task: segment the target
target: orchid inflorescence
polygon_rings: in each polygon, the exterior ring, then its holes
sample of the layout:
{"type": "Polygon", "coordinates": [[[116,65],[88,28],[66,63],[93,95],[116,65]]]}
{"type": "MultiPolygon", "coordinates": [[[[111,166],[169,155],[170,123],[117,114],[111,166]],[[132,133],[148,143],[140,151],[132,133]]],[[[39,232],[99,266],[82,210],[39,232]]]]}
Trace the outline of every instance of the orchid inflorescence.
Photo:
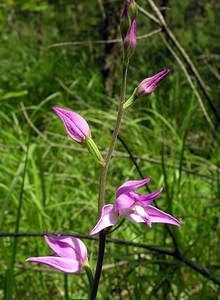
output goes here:
{"type": "MultiPolygon", "coordinates": [[[[106,204],[101,207],[99,219],[89,234],[93,235],[100,233],[108,234],[111,227],[120,224],[120,219],[126,219],[133,223],[145,223],[150,229],[153,223],[162,223],[180,226],[180,222],[175,218],[169,214],[164,212],[151,204],[162,193],[162,188],[153,193],[145,194],[140,194],[135,190],[149,183],[152,177],[148,177],[140,180],[130,180],[123,183],[116,191],[115,204],[106,204]]],[[[88,262],[88,256],[85,244],[79,239],[74,237],[57,235],[50,235],[48,234],[44,237],[46,242],[53,252],[52,255],[40,257],[32,257],[27,259],[28,262],[39,263],[45,264],[62,272],[72,274],[86,271],[92,286],[92,275],[91,268],[88,262]]],[[[92,137],[91,130],[86,120],[77,113],[65,108],[54,107],[53,110],[62,122],[70,139],[87,147],[89,151],[100,164],[105,168],[106,160],[103,159],[102,155],[92,137]]],[[[128,62],[135,49],[137,41],[136,33],[137,27],[137,3],[133,0],[126,0],[121,19],[121,32],[123,40],[124,54],[124,59],[128,62]]],[[[134,90],[132,94],[127,100],[123,102],[122,109],[124,110],[134,104],[139,97],[147,96],[154,92],[161,80],[170,74],[171,69],[166,68],[155,75],[144,79],[140,83],[134,90]]]]}

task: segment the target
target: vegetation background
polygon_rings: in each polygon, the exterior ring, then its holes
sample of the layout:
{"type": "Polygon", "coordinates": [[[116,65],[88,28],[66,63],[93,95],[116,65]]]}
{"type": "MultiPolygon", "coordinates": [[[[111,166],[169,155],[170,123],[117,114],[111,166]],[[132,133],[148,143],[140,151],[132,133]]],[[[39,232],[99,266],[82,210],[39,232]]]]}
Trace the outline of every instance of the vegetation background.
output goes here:
{"type": "MultiPolygon", "coordinates": [[[[119,38],[119,18],[124,1],[110,0],[22,0],[0,0],[0,32],[1,36],[0,59],[0,122],[1,126],[0,143],[0,232],[0,299],[86,299],[88,285],[84,275],[65,276],[48,268],[25,263],[26,257],[49,254],[42,237],[37,236],[13,238],[6,233],[21,232],[51,232],[88,234],[97,219],[97,200],[99,167],[85,149],[67,139],[63,126],[51,110],[51,106],[62,106],[76,111],[86,118],[92,129],[93,135],[101,150],[105,152],[109,144],[116,116],[121,74],[121,43],[94,43],[93,41],[119,38]],[[50,46],[54,44],[74,41],[78,43],[68,45],[50,46]]],[[[129,69],[127,93],[128,97],[141,80],[166,67],[172,67],[174,71],[151,96],[141,100],[126,113],[116,150],[110,169],[107,188],[107,202],[114,202],[115,189],[126,180],[140,178],[140,170],[145,177],[152,175],[150,189],[155,190],[163,185],[164,191],[157,202],[160,207],[180,219],[182,224],[181,229],[155,224],[150,231],[145,225],[135,226],[126,221],[111,237],[171,251],[177,242],[176,255],[168,255],[139,246],[108,243],[98,299],[219,299],[220,273],[220,226],[219,219],[220,207],[219,112],[220,72],[219,17],[220,3],[216,0],[158,0],[154,2],[159,7],[169,27],[195,65],[205,85],[205,93],[188,63],[183,58],[167,35],[165,29],[139,41],[129,69]],[[198,102],[199,96],[214,127],[211,128],[198,102]],[[187,264],[185,258],[205,270],[206,274],[187,264]],[[188,75],[188,79],[174,53],[177,53],[188,75]],[[129,156],[128,149],[132,154],[138,168],[129,156]]],[[[140,13],[138,35],[146,35],[162,26],[140,13]]],[[[98,242],[85,239],[91,263],[95,265],[98,242]]],[[[149,1],[139,0],[138,5],[153,15],[157,16],[149,1]]]]}

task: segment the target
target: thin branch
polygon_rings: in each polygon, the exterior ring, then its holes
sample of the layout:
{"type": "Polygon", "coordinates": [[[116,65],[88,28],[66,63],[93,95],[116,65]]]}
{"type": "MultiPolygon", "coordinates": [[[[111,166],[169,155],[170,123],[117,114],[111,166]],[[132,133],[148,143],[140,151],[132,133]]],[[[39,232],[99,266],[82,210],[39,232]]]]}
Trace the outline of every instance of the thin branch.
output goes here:
{"type": "Polygon", "coordinates": [[[217,68],[210,63],[209,62],[205,57],[204,60],[204,61],[207,66],[212,74],[214,75],[216,79],[220,81],[220,74],[217,68]]]}
{"type": "MultiPolygon", "coordinates": [[[[136,160],[133,155],[132,151],[130,150],[128,145],[127,144],[121,137],[122,136],[118,136],[118,138],[127,152],[137,171],[141,179],[144,179],[146,176],[145,177],[141,170],[141,169],[138,164],[136,160]]],[[[176,253],[180,253],[179,246],[178,248],[178,243],[174,234],[168,225],[165,224],[165,227],[172,240],[174,248],[176,253]]],[[[146,188],[149,193],[151,193],[152,192],[148,185],[147,184],[146,188]]],[[[155,201],[155,205],[158,209],[159,207],[158,205],[155,201]]]]}
{"type": "MultiPolygon", "coordinates": [[[[139,11],[150,19],[157,23],[161,24],[162,27],[167,35],[168,38],[172,41],[183,57],[185,59],[184,53],[185,53],[184,49],[179,44],[177,40],[171,31],[168,27],[166,22],[163,16],[160,12],[160,11],[156,6],[154,3],[150,2],[152,7],[154,7],[154,11],[155,10],[158,17],[159,18],[157,18],[151,14],[141,7],[139,7],[139,11]],[[179,46],[180,46],[183,51],[180,51],[179,46]]],[[[163,38],[164,44],[166,41],[166,46],[170,48],[169,49],[172,54],[177,61],[184,72],[185,75],[191,87],[196,95],[197,99],[202,110],[208,123],[210,126],[213,133],[213,128],[214,126],[206,110],[201,97],[194,85],[186,69],[186,68],[178,56],[169,44],[165,37],[163,38]]],[[[187,61],[186,61],[189,66],[190,66],[189,62],[187,61]]],[[[195,74],[195,76],[198,82],[198,79],[195,74]]],[[[188,54],[187,57],[189,57],[188,54]]]]}
{"type": "Polygon", "coordinates": [[[145,16],[152,20],[153,21],[158,24],[160,24],[160,21],[153,15],[147,11],[143,8],[138,5],[138,9],[140,13],[141,13],[145,16]]]}
{"type": "Polygon", "coordinates": [[[34,124],[29,117],[25,107],[22,101],[20,104],[20,106],[25,118],[30,126],[41,138],[45,140],[46,138],[46,136],[40,132],[36,126],[34,124]]]}
{"type": "MultiPolygon", "coordinates": [[[[23,265],[25,264],[16,263],[14,267],[23,270],[29,270],[35,272],[41,272],[52,273],[56,273],[58,272],[54,269],[48,267],[43,268],[39,267],[34,267],[23,265]]],[[[115,267],[120,267],[129,265],[130,261],[121,261],[117,262],[110,264],[103,265],[103,270],[107,271],[113,269],[117,268],[115,267]]],[[[152,262],[156,264],[158,264],[163,263],[163,262],[159,261],[157,262],[152,262]]],[[[86,273],[82,273],[79,275],[86,275],[86,273]]],[[[164,262],[164,264],[166,264],[166,262],[164,262]]],[[[1,263],[2,265],[2,262],[1,263]]]]}
{"type": "MultiPolygon", "coordinates": [[[[49,137],[48,139],[48,135],[54,136],[55,137],[59,139],[66,140],[66,137],[62,135],[47,131],[43,133],[38,129],[32,121],[28,114],[26,109],[23,103],[21,103],[21,109],[27,122],[37,135],[39,135],[51,148],[53,147],[62,148],[64,149],[78,151],[76,152],[88,153],[88,149],[71,145],[66,145],[59,143],[51,143],[49,137]]],[[[147,156],[145,155],[137,155],[133,154],[134,159],[137,160],[141,160],[160,165],[162,161],[147,156]]],[[[182,169],[183,172],[191,174],[195,176],[210,180],[216,180],[216,179],[210,176],[198,173],[194,171],[184,167],[182,169]]],[[[129,158],[129,154],[114,150],[113,155],[115,157],[129,158]]],[[[166,167],[175,168],[173,169],[178,168],[178,165],[167,163],[166,162],[166,167]]],[[[209,171],[216,171],[217,167],[213,165],[212,165],[209,171]]],[[[196,165],[200,166],[199,164],[195,162],[190,162],[194,165],[196,165]]],[[[105,155],[107,151],[101,151],[102,154],[105,155]]],[[[17,146],[15,145],[14,144],[13,148],[17,146]]],[[[6,146],[0,144],[0,146],[6,146]]],[[[9,148],[11,147],[9,144],[9,148]]],[[[41,144],[40,147],[42,146],[41,144]]]]}
{"type": "MultiPolygon", "coordinates": [[[[99,216],[101,216],[102,209],[105,204],[105,198],[106,184],[107,176],[111,159],[115,148],[116,143],[124,113],[124,109],[123,105],[125,100],[127,80],[127,74],[128,70],[129,60],[125,64],[123,61],[122,77],[121,92],[118,107],[117,117],[110,145],[105,159],[105,163],[101,170],[100,177],[99,186],[98,209],[99,216]]],[[[104,230],[99,233],[99,248],[95,274],[90,299],[95,300],[97,293],[102,270],[103,261],[105,248],[106,236],[104,230]]]]}
{"type": "MultiPolygon", "coordinates": [[[[196,263],[190,260],[182,254],[181,253],[177,240],[171,229],[170,229],[168,225],[165,225],[166,228],[172,240],[174,247],[174,251],[169,250],[167,254],[174,257],[185,264],[204,276],[204,277],[208,278],[215,283],[219,285],[220,285],[220,279],[217,278],[210,273],[207,269],[196,263]]],[[[145,177],[137,163],[131,151],[128,146],[125,142],[121,137],[118,137],[120,141],[129,155],[131,160],[134,164],[139,174],[142,179],[145,177]]],[[[153,251],[156,249],[151,248],[151,251],[153,251]]],[[[161,254],[160,250],[160,252],[156,252],[161,254]]]]}
{"type": "MultiPolygon", "coordinates": [[[[183,263],[200,274],[206,278],[207,278],[219,286],[220,286],[220,279],[211,274],[206,268],[194,262],[182,255],[177,254],[175,251],[168,249],[158,247],[144,244],[143,243],[139,243],[128,241],[117,239],[112,239],[106,238],[106,242],[115,244],[119,245],[130,246],[145,249],[155,253],[166,255],[173,257],[179,261],[183,263]]],[[[16,232],[18,233],[10,232],[0,232],[0,237],[42,237],[46,234],[48,234],[48,232],[16,232]]],[[[62,236],[71,236],[83,239],[98,241],[98,239],[99,238],[88,235],[83,234],[79,234],[63,233],[62,236]]],[[[59,233],[49,233],[55,235],[59,233]]]]}
{"type": "Polygon", "coordinates": [[[193,82],[185,66],[179,57],[167,41],[165,37],[162,34],[160,35],[163,41],[166,46],[178,63],[183,71],[185,75],[188,82],[197,98],[199,105],[213,133],[214,135],[215,133],[215,127],[212,121],[209,116],[208,112],[207,112],[202,100],[202,99],[193,82]]]}
{"type": "Polygon", "coordinates": [[[191,59],[183,47],[179,42],[167,24],[162,14],[157,6],[154,2],[153,0],[148,0],[148,2],[153,11],[156,13],[157,17],[157,21],[155,21],[155,17],[154,16],[154,20],[157,24],[159,20],[159,22],[169,38],[180,53],[186,62],[196,79],[204,95],[207,100],[209,106],[216,118],[219,124],[220,122],[220,114],[213,103],[213,101],[208,93],[205,83],[202,78],[199,72],[195,66],[191,59]]]}
{"type": "MultiPolygon", "coordinates": [[[[93,40],[81,41],[65,42],[52,44],[48,46],[48,48],[52,48],[65,47],[83,45],[88,45],[92,44],[99,45],[108,44],[121,43],[122,41],[121,37],[116,39],[102,40],[93,40]]],[[[140,40],[148,38],[161,32],[161,28],[158,28],[148,33],[137,37],[138,40],[140,40]]]]}

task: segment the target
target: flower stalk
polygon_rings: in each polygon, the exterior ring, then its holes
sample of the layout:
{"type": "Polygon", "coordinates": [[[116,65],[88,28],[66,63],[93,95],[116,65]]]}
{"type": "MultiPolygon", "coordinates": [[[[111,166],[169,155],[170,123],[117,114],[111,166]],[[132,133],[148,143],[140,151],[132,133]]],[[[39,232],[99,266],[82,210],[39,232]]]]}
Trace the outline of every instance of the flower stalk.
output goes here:
{"type": "Polygon", "coordinates": [[[120,129],[121,122],[124,114],[124,105],[126,89],[127,79],[127,73],[129,61],[127,61],[127,62],[123,67],[123,76],[122,83],[120,100],[118,110],[117,118],[114,130],[112,136],[111,144],[110,145],[105,161],[105,166],[102,168],[100,176],[99,195],[99,208],[98,210],[100,215],[102,208],[103,207],[105,203],[104,198],[105,198],[106,180],[107,175],[109,166],[113,153],[117,139],[118,134],[120,129]]]}
{"type": "Polygon", "coordinates": [[[87,261],[83,266],[87,275],[88,280],[90,288],[90,292],[91,291],[93,283],[94,278],[93,277],[93,273],[90,265],[87,261]]]}
{"type": "Polygon", "coordinates": [[[90,137],[86,138],[85,137],[85,142],[88,149],[91,154],[96,158],[97,162],[101,164],[103,167],[105,164],[105,162],[96,144],[92,138],[90,137]]]}
{"type": "Polygon", "coordinates": [[[133,105],[133,104],[138,97],[136,93],[137,92],[137,88],[135,88],[132,94],[126,101],[123,105],[123,108],[126,109],[130,106],[133,105]]]}
{"type": "MultiPolygon", "coordinates": [[[[129,60],[128,60],[123,64],[122,79],[121,92],[118,110],[117,118],[110,145],[105,161],[105,165],[102,167],[100,177],[99,189],[99,193],[98,210],[99,216],[101,216],[102,209],[105,204],[105,200],[106,180],[108,171],[111,158],[112,158],[113,153],[116,143],[118,134],[119,134],[120,127],[124,113],[124,107],[123,107],[125,99],[127,80],[127,75],[129,60]]],[[[101,231],[99,234],[99,246],[97,263],[96,268],[95,276],[91,293],[90,300],[95,300],[97,293],[102,269],[104,254],[105,249],[106,235],[105,231],[101,231]]]]}

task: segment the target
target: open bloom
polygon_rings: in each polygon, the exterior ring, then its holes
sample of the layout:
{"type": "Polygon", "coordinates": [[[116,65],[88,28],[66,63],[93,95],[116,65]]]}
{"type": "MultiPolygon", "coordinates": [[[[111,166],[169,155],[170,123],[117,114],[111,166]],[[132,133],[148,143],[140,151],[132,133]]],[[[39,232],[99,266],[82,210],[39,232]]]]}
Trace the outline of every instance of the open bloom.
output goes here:
{"type": "Polygon", "coordinates": [[[127,34],[124,40],[124,45],[127,50],[131,52],[133,52],[136,46],[137,42],[136,32],[137,30],[137,24],[136,20],[133,20],[132,24],[131,25],[130,29],[127,34]]]}
{"type": "Polygon", "coordinates": [[[165,69],[163,70],[151,77],[149,77],[145,79],[141,82],[137,88],[137,96],[146,96],[150,94],[155,90],[157,86],[160,82],[162,80],[167,76],[169,75],[169,73],[173,70],[169,69],[165,69]]]}
{"type": "Polygon", "coordinates": [[[180,227],[180,222],[172,216],[158,209],[150,204],[155,198],[159,196],[162,191],[162,188],[155,192],[149,194],[143,195],[136,192],[136,189],[148,183],[151,179],[151,177],[141,180],[131,181],[127,181],[117,189],[116,194],[116,201],[114,205],[110,204],[106,205],[102,208],[101,216],[98,222],[91,232],[92,235],[96,234],[105,228],[116,224],[120,215],[125,218],[134,223],[145,222],[150,228],[152,225],[152,223],[166,223],[175,225],[180,227]]]}
{"type": "Polygon", "coordinates": [[[88,124],[85,119],[75,112],[65,109],[57,107],[54,107],[53,110],[63,122],[69,137],[79,143],[83,143],[87,137],[91,137],[91,132],[88,124]]]}
{"type": "Polygon", "coordinates": [[[80,239],[72,237],[64,236],[45,235],[44,238],[49,247],[53,250],[54,254],[53,256],[33,257],[29,258],[25,261],[36,263],[40,263],[48,265],[62,272],[67,273],[80,273],[82,270],[84,265],[87,263],[88,259],[87,250],[85,245],[80,239]]]}

